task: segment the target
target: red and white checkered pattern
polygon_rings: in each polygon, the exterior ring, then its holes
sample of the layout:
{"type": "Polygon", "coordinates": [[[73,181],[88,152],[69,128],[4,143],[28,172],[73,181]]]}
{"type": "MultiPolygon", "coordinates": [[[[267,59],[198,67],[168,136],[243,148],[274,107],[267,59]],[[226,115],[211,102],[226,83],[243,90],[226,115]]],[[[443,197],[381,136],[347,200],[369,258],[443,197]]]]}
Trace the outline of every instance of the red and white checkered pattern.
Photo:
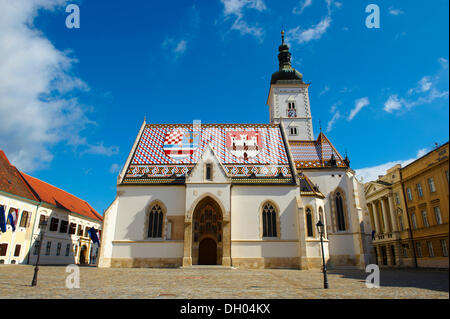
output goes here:
{"type": "Polygon", "coordinates": [[[165,140],[165,144],[174,145],[180,144],[183,138],[183,136],[184,132],[181,130],[174,130],[167,134],[165,140]]]}

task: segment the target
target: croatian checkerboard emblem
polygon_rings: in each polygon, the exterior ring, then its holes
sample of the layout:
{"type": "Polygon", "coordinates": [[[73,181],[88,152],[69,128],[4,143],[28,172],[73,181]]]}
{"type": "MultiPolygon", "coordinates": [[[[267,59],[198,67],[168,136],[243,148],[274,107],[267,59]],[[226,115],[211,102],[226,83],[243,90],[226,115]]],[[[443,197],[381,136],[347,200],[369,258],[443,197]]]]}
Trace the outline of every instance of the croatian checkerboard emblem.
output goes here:
{"type": "Polygon", "coordinates": [[[191,156],[197,148],[200,136],[200,132],[186,131],[178,129],[167,132],[165,137],[164,144],[164,151],[166,155],[177,160],[185,158],[191,156]]]}
{"type": "Polygon", "coordinates": [[[259,154],[262,147],[261,139],[258,131],[231,131],[227,132],[227,136],[226,145],[228,150],[235,156],[240,158],[244,158],[244,160],[257,156],[259,154]]]}

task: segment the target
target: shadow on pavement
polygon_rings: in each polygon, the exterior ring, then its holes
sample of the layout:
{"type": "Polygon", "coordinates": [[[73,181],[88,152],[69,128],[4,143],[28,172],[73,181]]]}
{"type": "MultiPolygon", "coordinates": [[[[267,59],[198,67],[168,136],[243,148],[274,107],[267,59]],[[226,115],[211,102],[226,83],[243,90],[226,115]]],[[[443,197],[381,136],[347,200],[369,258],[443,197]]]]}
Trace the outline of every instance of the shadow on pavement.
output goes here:
{"type": "MultiPolygon", "coordinates": [[[[380,268],[380,287],[407,287],[434,290],[433,291],[449,292],[449,270],[423,269],[396,269],[380,268]]],[[[369,274],[363,270],[345,269],[332,269],[327,272],[334,275],[340,275],[345,278],[356,279],[360,279],[363,283],[369,274]]]]}

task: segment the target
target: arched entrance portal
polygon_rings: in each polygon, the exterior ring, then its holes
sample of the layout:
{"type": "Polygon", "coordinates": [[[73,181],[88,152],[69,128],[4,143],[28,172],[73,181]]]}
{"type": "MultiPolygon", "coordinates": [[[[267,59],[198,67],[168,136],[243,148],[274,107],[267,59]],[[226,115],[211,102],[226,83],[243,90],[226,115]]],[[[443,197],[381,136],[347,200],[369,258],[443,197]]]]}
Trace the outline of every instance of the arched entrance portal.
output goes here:
{"type": "Polygon", "coordinates": [[[223,218],[222,212],[218,204],[211,197],[207,197],[198,203],[198,204],[193,214],[192,224],[193,228],[192,233],[192,264],[203,265],[221,265],[223,252],[222,238],[223,218]]]}

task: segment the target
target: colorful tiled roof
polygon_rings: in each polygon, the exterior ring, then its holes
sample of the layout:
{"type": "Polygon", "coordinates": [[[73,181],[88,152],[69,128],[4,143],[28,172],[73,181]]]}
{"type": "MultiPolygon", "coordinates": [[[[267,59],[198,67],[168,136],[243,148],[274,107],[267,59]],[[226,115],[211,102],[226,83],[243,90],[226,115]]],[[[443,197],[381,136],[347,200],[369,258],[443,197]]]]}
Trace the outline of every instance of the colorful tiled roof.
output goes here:
{"type": "Polygon", "coordinates": [[[0,149],[0,190],[8,193],[35,201],[39,201],[39,200],[23,179],[20,173],[15,166],[12,166],[9,161],[4,152],[0,149]]]}
{"type": "Polygon", "coordinates": [[[279,126],[271,124],[203,124],[197,127],[189,124],[146,124],[126,172],[122,183],[183,183],[185,178],[193,168],[209,145],[224,168],[226,174],[235,182],[252,183],[257,182],[280,183],[293,183],[293,178],[284,141],[279,126]]]}
{"type": "Polygon", "coordinates": [[[21,174],[34,191],[39,197],[41,201],[53,205],[60,207],[69,211],[74,212],[87,217],[97,220],[102,221],[102,216],[95,211],[87,202],[67,192],[47,183],[26,174],[22,172],[21,174]]]}
{"type": "Polygon", "coordinates": [[[325,135],[321,131],[316,141],[289,141],[291,151],[297,170],[301,169],[324,168],[336,167],[341,168],[349,168],[349,162],[346,162],[325,135]]]}

